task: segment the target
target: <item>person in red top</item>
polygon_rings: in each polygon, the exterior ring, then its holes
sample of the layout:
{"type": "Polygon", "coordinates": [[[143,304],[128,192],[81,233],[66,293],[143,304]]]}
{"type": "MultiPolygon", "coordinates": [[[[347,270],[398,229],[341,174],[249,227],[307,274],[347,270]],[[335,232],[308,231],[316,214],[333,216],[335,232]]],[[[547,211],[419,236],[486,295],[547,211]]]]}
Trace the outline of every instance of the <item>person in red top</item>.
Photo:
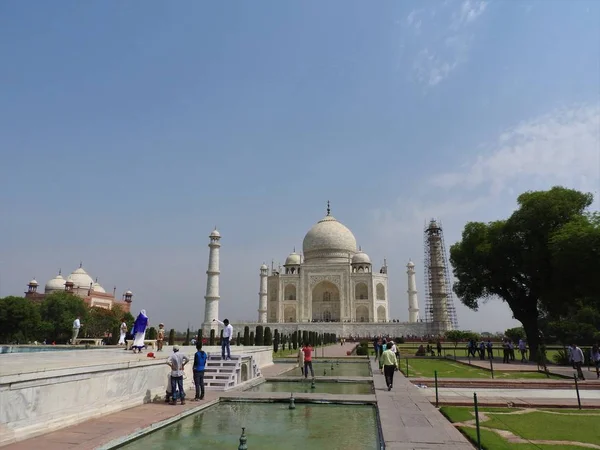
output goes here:
{"type": "Polygon", "coordinates": [[[313,349],[312,348],[307,341],[303,346],[302,351],[304,354],[304,375],[306,379],[308,374],[308,370],[310,367],[311,377],[314,378],[314,373],[312,363],[312,353],[313,349]]]}

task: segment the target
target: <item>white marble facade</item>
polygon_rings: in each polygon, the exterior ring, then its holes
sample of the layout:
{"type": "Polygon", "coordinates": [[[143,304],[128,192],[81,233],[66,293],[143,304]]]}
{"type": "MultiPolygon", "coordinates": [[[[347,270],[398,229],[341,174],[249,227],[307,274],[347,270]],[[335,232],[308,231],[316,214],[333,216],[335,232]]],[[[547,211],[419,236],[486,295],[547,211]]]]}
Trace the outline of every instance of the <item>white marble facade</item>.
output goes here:
{"type": "MultiPolygon", "coordinates": [[[[388,322],[389,318],[388,279],[386,263],[374,273],[369,256],[357,247],[356,240],[351,231],[332,216],[328,204],[327,215],[311,228],[306,235],[303,242],[303,255],[293,252],[287,258],[283,268],[276,269],[272,267],[271,272],[267,279],[266,314],[264,314],[264,289],[261,285],[262,301],[259,307],[258,321],[262,323],[312,323],[316,322],[359,323],[388,322]]],[[[262,265],[261,273],[263,281],[266,267],[262,265]]]]}

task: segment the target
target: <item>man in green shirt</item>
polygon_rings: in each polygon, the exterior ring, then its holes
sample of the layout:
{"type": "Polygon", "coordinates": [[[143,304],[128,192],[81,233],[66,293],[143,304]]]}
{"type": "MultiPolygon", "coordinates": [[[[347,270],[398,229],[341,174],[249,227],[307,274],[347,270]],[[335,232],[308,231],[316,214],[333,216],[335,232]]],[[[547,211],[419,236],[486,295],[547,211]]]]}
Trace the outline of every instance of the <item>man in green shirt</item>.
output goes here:
{"type": "Polygon", "coordinates": [[[389,392],[392,388],[393,384],[393,379],[394,373],[397,367],[397,362],[395,353],[392,350],[392,345],[388,344],[384,352],[382,353],[381,360],[383,366],[383,370],[385,377],[387,387],[389,392]]]}

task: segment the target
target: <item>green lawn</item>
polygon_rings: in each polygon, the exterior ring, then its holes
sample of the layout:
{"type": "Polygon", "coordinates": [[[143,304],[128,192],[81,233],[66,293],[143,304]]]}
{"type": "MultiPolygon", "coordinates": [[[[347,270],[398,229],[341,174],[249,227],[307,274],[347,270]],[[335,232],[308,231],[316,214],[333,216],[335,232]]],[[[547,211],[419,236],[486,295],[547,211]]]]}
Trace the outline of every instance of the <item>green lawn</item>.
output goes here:
{"type": "MultiPolygon", "coordinates": [[[[546,409],[534,410],[527,412],[517,408],[480,408],[480,412],[488,416],[480,418],[482,448],[489,450],[527,450],[540,448],[558,450],[579,450],[585,447],[573,445],[556,445],[542,444],[535,441],[566,441],[596,444],[600,443],[600,410],[588,410],[584,411],[564,409],[554,410],[546,409]],[[492,430],[494,429],[509,431],[520,438],[532,442],[526,443],[512,443],[492,430]]],[[[473,407],[441,407],[441,411],[452,423],[467,422],[473,424],[474,418],[473,407]]],[[[461,426],[458,428],[474,442],[476,442],[476,431],[474,427],[461,426]]]]}
{"type": "MultiPolygon", "coordinates": [[[[440,359],[419,359],[413,358],[406,360],[401,360],[399,364],[401,370],[406,376],[406,361],[408,361],[408,377],[414,377],[433,378],[436,370],[438,374],[438,378],[462,378],[485,379],[491,378],[491,371],[474,366],[470,366],[457,362],[440,359]]],[[[494,375],[495,379],[542,379],[547,378],[544,373],[536,372],[522,372],[500,371],[494,371],[494,375]]],[[[550,379],[559,379],[561,378],[550,375],[550,379]]]]}

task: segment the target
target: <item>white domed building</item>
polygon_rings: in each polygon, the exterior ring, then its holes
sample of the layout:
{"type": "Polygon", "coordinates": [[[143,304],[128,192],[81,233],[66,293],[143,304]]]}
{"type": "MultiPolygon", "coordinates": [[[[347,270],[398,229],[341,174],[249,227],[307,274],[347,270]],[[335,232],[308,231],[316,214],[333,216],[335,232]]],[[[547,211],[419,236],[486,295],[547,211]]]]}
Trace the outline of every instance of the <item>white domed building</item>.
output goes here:
{"type": "MultiPolygon", "coordinates": [[[[266,323],[358,322],[389,322],[388,287],[388,278],[386,262],[379,270],[373,271],[371,259],[357,245],[356,238],[350,230],[331,215],[328,204],[327,214],[309,230],[304,238],[302,251],[303,255],[293,252],[286,258],[283,269],[272,268],[267,283],[267,306],[266,323]]],[[[262,321],[259,312],[259,321],[265,323],[264,316],[262,321]]]]}
{"type": "Polygon", "coordinates": [[[131,291],[125,292],[120,300],[115,298],[116,288],[111,293],[107,293],[105,289],[98,283],[98,279],[93,279],[81,265],[64,279],[60,270],[57,275],[45,284],[43,293],[37,291],[39,285],[35,279],[31,280],[28,284],[28,290],[25,294],[25,297],[42,302],[46,295],[61,291],[65,291],[80,297],[91,307],[98,307],[110,309],[115,305],[119,305],[126,312],[130,311],[133,295],[131,291]]]}

